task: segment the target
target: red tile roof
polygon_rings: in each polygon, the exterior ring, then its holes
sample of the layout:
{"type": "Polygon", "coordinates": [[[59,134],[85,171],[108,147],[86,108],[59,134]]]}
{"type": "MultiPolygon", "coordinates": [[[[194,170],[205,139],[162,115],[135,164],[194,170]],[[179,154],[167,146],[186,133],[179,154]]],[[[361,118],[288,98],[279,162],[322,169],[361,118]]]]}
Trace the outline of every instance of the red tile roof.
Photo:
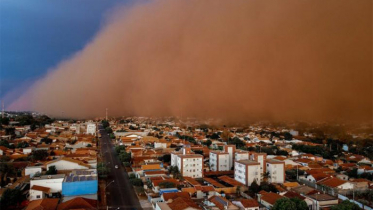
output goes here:
{"type": "Polygon", "coordinates": [[[46,199],[41,199],[32,201],[30,202],[25,210],[55,210],[58,204],[59,200],[58,198],[44,198],[46,199]]]}
{"type": "Polygon", "coordinates": [[[261,197],[261,200],[263,200],[272,205],[274,205],[275,202],[279,199],[283,198],[283,196],[279,195],[280,194],[269,192],[265,192],[267,193],[263,193],[261,197]]]}
{"type": "Polygon", "coordinates": [[[196,203],[189,198],[178,197],[170,203],[167,205],[173,210],[183,210],[189,208],[201,209],[196,203]]]}
{"type": "Polygon", "coordinates": [[[36,185],[34,185],[30,188],[33,190],[41,191],[48,194],[50,193],[50,188],[36,185]]]}
{"type": "Polygon", "coordinates": [[[259,205],[257,201],[253,199],[243,199],[239,201],[241,202],[241,204],[246,208],[260,207],[259,206],[259,205]]]}
{"type": "Polygon", "coordinates": [[[162,194],[164,201],[168,201],[169,199],[173,199],[173,200],[179,197],[186,198],[190,198],[190,196],[188,192],[173,192],[169,193],[163,193],[163,196],[162,194]]]}
{"type": "Polygon", "coordinates": [[[97,209],[97,202],[96,200],[79,197],[77,197],[75,198],[70,200],[63,203],[59,204],[57,210],[61,210],[78,209],[83,209],[90,210],[97,209]]]}

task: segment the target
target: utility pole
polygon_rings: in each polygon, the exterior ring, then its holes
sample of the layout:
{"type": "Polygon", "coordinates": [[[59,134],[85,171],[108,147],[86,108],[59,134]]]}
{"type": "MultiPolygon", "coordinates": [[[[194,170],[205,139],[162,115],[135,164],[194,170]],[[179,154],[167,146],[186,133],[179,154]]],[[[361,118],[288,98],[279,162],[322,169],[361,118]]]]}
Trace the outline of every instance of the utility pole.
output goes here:
{"type": "Polygon", "coordinates": [[[108,118],[108,108],[106,108],[106,118],[105,118],[107,122],[108,118]]]}

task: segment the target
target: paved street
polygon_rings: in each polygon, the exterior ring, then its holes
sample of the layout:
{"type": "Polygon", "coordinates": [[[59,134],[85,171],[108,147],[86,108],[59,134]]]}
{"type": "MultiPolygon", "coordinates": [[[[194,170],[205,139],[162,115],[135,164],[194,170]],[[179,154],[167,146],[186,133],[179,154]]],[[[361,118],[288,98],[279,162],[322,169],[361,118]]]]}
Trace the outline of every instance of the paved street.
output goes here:
{"type": "Polygon", "coordinates": [[[109,187],[106,188],[107,196],[108,209],[121,209],[142,210],[141,206],[133,188],[129,181],[128,175],[125,171],[117,157],[110,138],[106,131],[102,129],[102,126],[100,126],[100,132],[102,136],[101,141],[102,154],[104,162],[109,166],[111,170],[106,183],[110,183],[113,179],[115,181],[107,186],[109,187]],[[115,165],[118,165],[118,169],[115,168],[115,165]]]}

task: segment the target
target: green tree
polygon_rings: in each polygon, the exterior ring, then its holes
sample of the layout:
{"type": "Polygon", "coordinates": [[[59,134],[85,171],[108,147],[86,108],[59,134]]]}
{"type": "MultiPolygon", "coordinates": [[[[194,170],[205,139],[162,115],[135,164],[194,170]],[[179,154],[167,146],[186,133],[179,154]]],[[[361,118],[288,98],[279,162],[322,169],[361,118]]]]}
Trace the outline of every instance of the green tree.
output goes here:
{"type": "Polygon", "coordinates": [[[163,189],[164,188],[175,188],[176,186],[176,184],[172,182],[168,182],[167,181],[159,183],[159,187],[163,189]]]}
{"type": "Polygon", "coordinates": [[[209,147],[211,146],[212,142],[211,140],[208,140],[203,143],[203,144],[209,147]]]}
{"type": "Polygon", "coordinates": [[[16,206],[24,200],[24,198],[22,195],[21,191],[18,189],[9,189],[9,188],[5,190],[1,197],[0,201],[0,205],[1,209],[7,209],[12,206],[16,206]]]}
{"type": "Polygon", "coordinates": [[[142,180],[138,178],[133,178],[135,179],[130,179],[130,183],[135,186],[143,186],[143,184],[142,180]]]}
{"type": "Polygon", "coordinates": [[[46,159],[49,155],[47,150],[36,150],[31,153],[32,157],[33,160],[37,160],[41,161],[46,159]]]}
{"type": "Polygon", "coordinates": [[[272,210],[297,210],[297,207],[295,203],[288,198],[280,198],[282,199],[278,199],[275,203],[272,208],[272,210]]]}
{"type": "Polygon", "coordinates": [[[121,145],[117,146],[115,148],[116,153],[119,154],[122,152],[120,151],[125,151],[126,147],[127,146],[121,145]]]}
{"type": "Polygon", "coordinates": [[[50,166],[46,172],[46,175],[52,175],[57,174],[57,170],[55,166],[53,165],[54,166],[50,166]]]}
{"type": "Polygon", "coordinates": [[[97,168],[98,174],[100,179],[101,178],[107,178],[109,171],[110,173],[110,168],[105,165],[107,164],[100,162],[102,163],[98,163],[97,168]]]}
{"type": "Polygon", "coordinates": [[[106,127],[105,129],[107,132],[108,133],[112,133],[113,131],[110,127],[106,127]]]}
{"type": "Polygon", "coordinates": [[[109,122],[105,120],[102,120],[102,124],[105,129],[110,126],[109,122]]]}
{"type": "Polygon", "coordinates": [[[46,137],[46,138],[41,139],[40,142],[43,143],[47,144],[51,144],[53,140],[49,138],[46,137]]]}
{"type": "Polygon", "coordinates": [[[17,144],[16,148],[24,148],[29,146],[30,145],[26,142],[21,142],[17,144]]]}
{"type": "Polygon", "coordinates": [[[0,117],[0,124],[5,125],[9,125],[9,121],[10,121],[8,117],[3,117],[5,118],[0,117]]]}
{"type": "Polygon", "coordinates": [[[118,155],[120,161],[123,162],[130,162],[131,160],[131,153],[128,153],[124,151],[120,153],[119,156],[118,155]]]}
{"type": "Polygon", "coordinates": [[[249,192],[252,192],[250,193],[255,194],[259,192],[260,191],[260,187],[257,183],[255,179],[250,186],[249,188],[249,192]]]}
{"type": "Polygon", "coordinates": [[[291,201],[295,203],[296,207],[297,210],[309,210],[309,209],[306,202],[305,201],[295,197],[296,198],[290,198],[291,201]]]}
{"type": "Polygon", "coordinates": [[[168,163],[171,161],[171,155],[170,154],[166,154],[158,158],[158,160],[168,163]]]}
{"type": "Polygon", "coordinates": [[[1,162],[0,165],[0,186],[3,186],[7,178],[8,174],[13,174],[15,171],[13,165],[7,163],[1,162]]]}
{"type": "Polygon", "coordinates": [[[6,140],[2,139],[1,141],[0,139],[0,146],[3,146],[9,148],[9,142],[6,140]]]}
{"type": "Polygon", "coordinates": [[[92,145],[90,144],[88,144],[87,147],[92,147],[92,145]]]}
{"type": "Polygon", "coordinates": [[[331,210],[359,210],[361,209],[357,204],[353,203],[348,200],[344,200],[344,201],[338,204],[339,205],[332,206],[331,210]]]}

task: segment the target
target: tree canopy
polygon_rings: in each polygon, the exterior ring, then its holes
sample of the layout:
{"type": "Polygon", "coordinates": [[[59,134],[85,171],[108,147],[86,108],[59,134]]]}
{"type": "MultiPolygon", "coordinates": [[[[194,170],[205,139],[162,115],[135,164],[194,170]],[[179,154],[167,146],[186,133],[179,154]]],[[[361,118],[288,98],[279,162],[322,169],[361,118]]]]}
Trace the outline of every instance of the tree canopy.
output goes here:
{"type": "Polygon", "coordinates": [[[282,199],[278,199],[275,203],[272,208],[272,210],[297,210],[297,207],[295,203],[288,198],[280,198],[282,199]]]}
{"type": "Polygon", "coordinates": [[[353,203],[348,200],[346,200],[342,202],[337,205],[334,206],[330,209],[333,210],[359,210],[361,209],[357,204],[353,203]]]}

